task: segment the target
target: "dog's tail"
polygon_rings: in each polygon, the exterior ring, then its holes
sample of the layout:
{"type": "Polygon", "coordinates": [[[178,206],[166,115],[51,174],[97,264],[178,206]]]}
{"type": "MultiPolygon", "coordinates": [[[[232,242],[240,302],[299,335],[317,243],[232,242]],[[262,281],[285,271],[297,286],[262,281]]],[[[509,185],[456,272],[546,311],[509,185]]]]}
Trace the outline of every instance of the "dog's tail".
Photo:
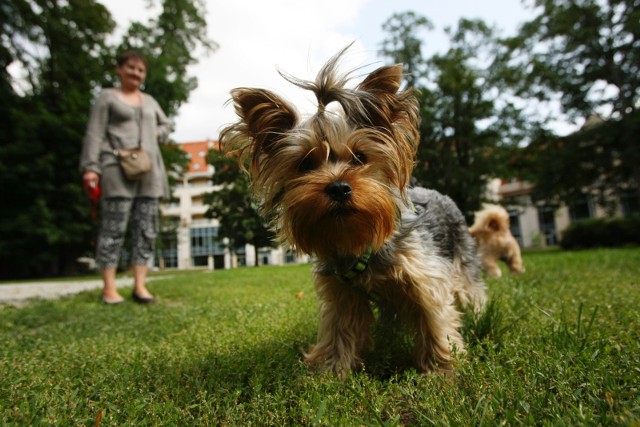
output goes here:
{"type": "Polygon", "coordinates": [[[483,209],[475,214],[475,219],[474,223],[469,230],[471,234],[475,236],[480,233],[503,232],[508,231],[510,227],[509,215],[505,208],[499,205],[489,204],[485,204],[483,209]]]}

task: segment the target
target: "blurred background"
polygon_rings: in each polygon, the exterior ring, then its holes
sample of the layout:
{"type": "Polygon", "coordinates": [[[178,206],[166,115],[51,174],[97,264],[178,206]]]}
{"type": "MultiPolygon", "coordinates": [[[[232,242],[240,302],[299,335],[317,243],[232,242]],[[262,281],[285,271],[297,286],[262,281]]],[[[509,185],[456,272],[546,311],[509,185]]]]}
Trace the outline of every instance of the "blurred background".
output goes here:
{"type": "MultiPolygon", "coordinates": [[[[249,196],[247,179],[217,152],[218,131],[234,118],[227,95],[234,86],[264,87],[282,94],[306,113],[314,109],[310,96],[292,87],[277,74],[279,69],[300,78],[312,79],[325,60],[353,41],[344,68],[355,69],[354,80],[382,64],[403,62],[406,73],[406,86],[415,88],[421,103],[421,141],[414,177],[418,183],[452,196],[470,222],[484,202],[501,203],[510,211],[512,231],[523,248],[637,244],[640,203],[640,125],[638,81],[640,77],[640,1],[632,0],[485,1],[457,0],[448,2],[360,0],[289,2],[169,0],[0,0],[0,280],[76,275],[91,272],[96,226],[90,215],[91,205],[82,190],[78,159],[91,104],[102,88],[115,85],[115,55],[125,49],[136,48],[148,56],[149,71],[144,90],[154,96],[174,123],[175,130],[162,152],[171,177],[173,197],[162,206],[161,231],[154,268],[219,268],[309,261],[273,243],[249,196]]],[[[127,255],[123,257],[120,268],[127,269],[127,255]]]]}

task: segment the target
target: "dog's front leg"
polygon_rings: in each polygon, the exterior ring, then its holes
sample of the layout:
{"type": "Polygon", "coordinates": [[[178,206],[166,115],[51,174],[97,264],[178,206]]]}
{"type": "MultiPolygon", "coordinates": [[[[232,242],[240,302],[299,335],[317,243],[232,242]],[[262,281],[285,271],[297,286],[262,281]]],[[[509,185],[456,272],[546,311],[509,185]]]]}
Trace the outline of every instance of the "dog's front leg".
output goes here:
{"type": "Polygon", "coordinates": [[[453,359],[453,349],[462,354],[464,350],[463,340],[459,330],[461,323],[461,313],[455,308],[453,292],[454,287],[446,270],[441,271],[438,265],[427,266],[418,274],[406,276],[403,286],[406,293],[407,303],[407,311],[412,319],[416,330],[415,357],[418,368],[423,371],[430,371],[436,369],[450,370],[453,359]]]}
{"type": "Polygon", "coordinates": [[[494,255],[484,255],[483,260],[484,268],[488,277],[495,278],[499,278],[502,276],[502,272],[497,262],[494,255]]]}
{"type": "Polygon", "coordinates": [[[328,370],[332,371],[343,377],[358,364],[360,355],[364,349],[371,341],[369,327],[374,317],[366,294],[361,292],[347,284],[340,282],[337,278],[325,276],[317,276],[315,284],[320,304],[320,321],[317,342],[305,355],[305,362],[309,364],[317,364],[328,370]]]}
{"type": "Polygon", "coordinates": [[[512,239],[510,250],[508,252],[505,262],[511,273],[519,274],[524,272],[523,262],[521,257],[521,253],[516,240],[512,239]]]}

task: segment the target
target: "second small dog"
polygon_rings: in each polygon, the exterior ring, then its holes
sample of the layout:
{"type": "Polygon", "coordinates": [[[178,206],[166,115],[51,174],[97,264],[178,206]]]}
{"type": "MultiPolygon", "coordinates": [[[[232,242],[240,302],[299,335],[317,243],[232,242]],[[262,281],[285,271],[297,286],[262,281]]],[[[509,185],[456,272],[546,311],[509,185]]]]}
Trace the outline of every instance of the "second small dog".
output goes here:
{"type": "Polygon", "coordinates": [[[408,187],[418,143],[419,110],[416,98],[408,91],[399,91],[402,79],[402,65],[380,67],[353,89],[345,87],[350,77],[337,73],[337,65],[344,49],[322,68],[314,83],[284,76],[290,82],[315,94],[318,102],[318,112],[302,121],[295,108],[276,94],[262,89],[239,88],[232,91],[232,97],[239,120],[221,132],[222,144],[248,166],[254,191],[265,217],[269,219],[281,241],[290,243],[298,250],[315,256],[314,279],[320,306],[320,321],[317,342],[305,355],[305,361],[344,375],[359,364],[362,352],[372,344],[370,327],[376,316],[375,304],[385,313],[392,308],[415,333],[415,363],[420,370],[451,367],[454,352],[464,353],[464,344],[460,332],[461,314],[456,305],[480,311],[487,299],[474,243],[461,213],[451,199],[433,191],[408,187]],[[334,102],[340,108],[331,110],[325,107],[334,102]]]}
{"type": "Polygon", "coordinates": [[[483,268],[489,277],[502,277],[502,272],[498,264],[500,260],[504,261],[507,266],[512,273],[522,273],[524,269],[519,245],[510,230],[509,214],[502,206],[489,204],[484,206],[482,210],[476,213],[474,223],[470,229],[471,235],[476,239],[483,268]]]}

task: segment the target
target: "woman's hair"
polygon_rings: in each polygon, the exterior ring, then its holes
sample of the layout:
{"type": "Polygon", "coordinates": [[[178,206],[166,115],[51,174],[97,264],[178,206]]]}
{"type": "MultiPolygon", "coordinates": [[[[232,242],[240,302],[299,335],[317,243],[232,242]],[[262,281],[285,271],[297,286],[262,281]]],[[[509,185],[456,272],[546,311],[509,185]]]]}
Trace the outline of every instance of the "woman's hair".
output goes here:
{"type": "Polygon", "coordinates": [[[144,64],[145,68],[148,68],[148,64],[146,59],[143,54],[137,51],[133,50],[129,50],[121,53],[117,58],[117,65],[120,66],[124,65],[128,61],[132,59],[139,60],[144,64]]]}

